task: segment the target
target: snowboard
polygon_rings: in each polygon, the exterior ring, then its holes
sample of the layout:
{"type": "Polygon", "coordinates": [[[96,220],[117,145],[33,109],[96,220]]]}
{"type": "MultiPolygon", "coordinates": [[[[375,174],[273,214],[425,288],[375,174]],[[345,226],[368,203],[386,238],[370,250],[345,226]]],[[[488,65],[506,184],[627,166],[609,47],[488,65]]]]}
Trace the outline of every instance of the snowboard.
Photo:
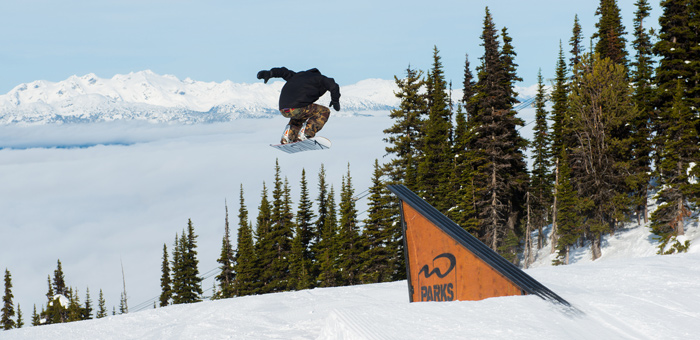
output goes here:
{"type": "Polygon", "coordinates": [[[270,144],[271,147],[278,149],[284,152],[289,154],[306,151],[318,150],[329,149],[331,146],[331,141],[324,137],[317,136],[301,141],[292,143],[284,144],[270,144]]]}

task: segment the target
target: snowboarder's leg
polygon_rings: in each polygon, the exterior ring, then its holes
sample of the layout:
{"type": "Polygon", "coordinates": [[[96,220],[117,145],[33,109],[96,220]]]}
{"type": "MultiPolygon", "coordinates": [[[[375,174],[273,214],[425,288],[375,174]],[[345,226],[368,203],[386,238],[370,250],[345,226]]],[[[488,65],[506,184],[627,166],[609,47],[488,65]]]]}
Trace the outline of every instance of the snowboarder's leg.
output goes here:
{"type": "Polygon", "coordinates": [[[312,104],[306,108],[308,112],[308,120],[307,120],[304,128],[304,132],[307,138],[313,138],[317,132],[321,130],[329,118],[330,112],[328,108],[321,105],[316,104],[312,104]]]}

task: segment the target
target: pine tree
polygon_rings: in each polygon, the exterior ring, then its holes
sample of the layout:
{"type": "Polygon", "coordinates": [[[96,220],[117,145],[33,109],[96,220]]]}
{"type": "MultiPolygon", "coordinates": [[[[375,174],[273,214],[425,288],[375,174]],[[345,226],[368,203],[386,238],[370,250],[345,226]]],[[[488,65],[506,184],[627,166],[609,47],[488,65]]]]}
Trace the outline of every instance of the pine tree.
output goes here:
{"type": "Polygon", "coordinates": [[[394,77],[398,90],[395,95],[400,99],[399,108],[391,111],[390,116],[394,121],[394,125],[383,132],[388,136],[383,139],[390,145],[385,148],[388,155],[393,155],[392,159],[386,166],[386,171],[393,184],[403,184],[411,190],[417,190],[417,168],[421,156],[418,150],[422,150],[423,128],[423,116],[427,115],[427,104],[425,98],[420,92],[424,84],[421,71],[414,70],[409,66],[406,71],[406,76],[403,80],[394,77]]]}
{"type": "Polygon", "coordinates": [[[669,125],[665,132],[663,152],[660,157],[659,171],[661,175],[662,189],[657,193],[656,198],[661,203],[651,217],[651,224],[652,232],[661,237],[660,253],[664,253],[665,246],[674,236],[684,235],[685,219],[691,215],[690,201],[698,195],[698,185],[690,181],[692,165],[700,158],[698,148],[700,138],[693,124],[695,117],[690,107],[688,98],[681,80],[678,79],[673,103],[670,109],[664,113],[675,123],[669,125]]]}
{"type": "Polygon", "coordinates": [[[270,239],[272,250],[270,254],[261,254],[261,256],[270,256],[271,260],[270,269],[264,273],[266,281],[268,281],[267,292],[279,292],[289,290],[289,284],[290,270],[289,266],[292,240],[294,227],[289,184],[286,178],[282,182],[281,173],[278,160],[276,161],[275,170],[275,176],[271,216],[270,239]]]}
{"type": "Polygon", "coordinates": [[[340,196],[340,204],[339,237],[339,264],[342,269],[342,285],[354,285],[360,283],[361,255],[365,248],[361,238],[360,238],[355,201],[353,198],[354,194],[354,190],[350,173],[350,167],[348,163],[348,170],[347,175],[343,176],[343,183],[340,196]]]}
{"type": "Polygon", "coordinates": [[[502,29],[503,49],[499,49],[498,35],[489,11],[487,7],[482,37],[485,52],[478,69],[478,78],[475,99],[478,103],[479,110],[473,117],[471,126],[472,136],[469,143],[469,148],[475,151],[474,164],[474,187],[479,189],[475,194],[475,205],[479,215],[480,236],[489,247],[514,260],[518,235],[522,235],[518,224],[523,209],[527,184],[527,170],[522,155],[527,143],[518,133],[517,127],[524,125],[523,121],[515,116],[513,108],[517,94],[513,89],[514,83],[520,79],[515,73],[514,50],[506,30],[502,29]]]}
{"type": "Polygon", "coordinates": [[[580,227],[582,220],[577,209],[580,203],[576,196],[576,193],[571,182],[571,172],[569,166],[569,159],[566,152],[562,149],[559,155],[559,179],[556,190],[557,208],[557,216],[560,221],[558,225],[558,237],[556,247],[557,253],[557,257],[553,264],[569,264],[570,249],[582,235],[582,231],[580,227]]]}
{"type": "Polygon", "coordinates": [[[583,41],[582,29],[579,22],[578,15],[575,15],[574,26],[573,25],[572,36],[569,42],[572,48],[570,51],[572,57],[571,57],[569,61],[569,65],[570,69],[573,69],[575,65],[581,61],[581,57],[584,52],[583,41]]]}
{"type": "Polygon", "coordinates": [[[451,188],[450,177],[453,157],[451,148],[452,142],[452,115],[443,68],[438,49],[434,46],[433,57],[433,66],[429,74],[427,86],[428,110],[428,118],[424,125],[424,143],[422,147],[423,154],[417,169],[417,177],[419,182],[418,190],[428,202],[440,211],[445,212],[451,207],[452,202],[445,198],[449,196],[451,188]]]}
{"type": "Polygon", "coordinates": [[[230,298],[235,296],[235,292],[234,283],[236,275],[234,268],[235,259],[234,258],[234,250],[231,244],[230,237],[230,233],[227,204],[225,204],[225,222],[224,235],[222,241],[222,246],[220,255],[217,261],[220,265],[220,274],[216,276],[216,279],[219,283],[220,288],[214,296],[216,298],[230,298]]]}
{"type": "Polygon", "coordinates": [[[0,321],[4,330],[8,330],[14,328],[16,324],[14,320],[12,319],[15,315],[15,311],[14,309],[12,288],[11,275],[8,269],[6,267],[4,278],[4,289],[2,313],[1,319],[0,321]]]}
{"type": "Polygon", "coordinates": [[[360,281],[363,283],[374,283],[390,281],[394,274],[394,268],[393,259],[391,255],[396,253],[398,247],[393,242],[392,224],[396,221],[393,211],[391,210],[392,204],[392,200],[384,182],[382,180],[383,172],[378,162],[375,158],[373,177],[372,175],[372,185],[369,190],[369,201],[368,214],[362,236],[366,247],[361,256],[363,263],[361,268],[360,281]]]}
{"type": "Polygon", "coordinates": [[[46,324],[51,324],[67,322],[68,320],[68,313],[67,306],[64,306],[62,302],[66,299],[70,297],[65,281],[64,273],[63,273],[61,261],[57,259],[57,268],[54,272],[53,282],[50,276],[48,277],[49,289],[47,294],[48,300],[46,309],[42,314],[46,320],[46,324]]]}
{"type": "Polygon", "coordinates": [[[161,286],[161,293],[159,299],[160,307],[164,307],[169,305],[172,298],[172,282],[170,272],[170,268],[168,258],[168,253],[166,244],[164,244],[163,249],[163,260],[161,266],[162,273],[160,282],[161,286]]]}
{"type": "Polygon", "coordinates": [[[592,38],[597,40],[594,51],[599,55],[601,59],[610,58],[612,62],[622,65],[626,67],[628,62],[627,59],[625,31],[620,14],[620,10],[616,0],[600,0],[600,4],[595,14],[600,17],[599,21],[595,24],[598,31],[593,34],[592,38]]]}
{"type": "Polygon", "coordinates": [[[637,8],[634,21],[634,34],[635,38],[633,45],[636,52],[635,60],[631,64],[631,81],[633,85],[633,96],[634,102],[638,109],[637,114],[632,121],[632,156],[629,180],[632,188],[633,202],[639,224],[642,217],[647,223],[647,187],[650,180],[652,147],[651,142],[651,130],[650,123],[654,121],[653,94],[652,82],[653,74],[652,45],[650,39],[653,32],[644,28],[644,21],[649,15],[651,8],[647,0],[638,0],[636,4],[637,8]]]}
{"type": "Polygon", "coordinates": [[[262,294],[270,292],[270,283],[272,278],[271,274],[272,268],[271,268],[275,250],[272,241],[271,227],[272,223],[272,209],[268,197],[267,186],[263,182],[263,187],[261,197],[261,202],[258,211],[258,215],[256,221],[256,237],[255,248],[256,264],[254,267],[254,275],[257,279],[255,290],[255,294],[262,294]]]}
{"type": "Polygon", "coordinates": [[[543,229],[549,219],[549,208],[552,203],[552,190],[553,176],[551,171],[553,156],[551,152],[551,139],[547,121],[547,112],[545,108],[546,102],[546,93],[541,70],[538,74],[538,88],[534,104],[536,111],[534,133],[534,137],[532,142],[533,154],[533,161],[530,187],[531,197],[532,224],[538,231],[537,249],[541,249],[544,245],[544,237],[543,229]]]}
{"type": "Polygon", "coordinates": [[[202,290],[201,285],[202,278],[199,277],[196,240],[197,236],[194,231],[193,223],[190,218],[186,231],[184,229],[179,239],[176,234],[176,243],[173,252],[173,265],[172,270],[173,280],[173,304],[179,304],[192,303],[201,301],[202,290]]]}
{"type": "Polygon", "coordinates": [[[567,112],[567,102],[569,90],[569,83],[567,77],[567,72],[563,49],[560,42],[559,56],[557,60],[555,78],[551,94],[552,108],[551,114],[552,126],[552,154],[557,156],[562,148],[568,151],[573,143],[573,138],[571,132],[571,119],[567,112]]]}
{"type": "Polygon", "coordinates": [[[89,288],[90,287],[86,288],[86,294],[85,305],[83,311],[83,320],[89,320],[93,319],[93,303],[90,296],[89,288]]]}
{"type": "Polygon", "coordinates": [[[569,111],[577,128],[575,134],[578,140],[572,154],[572,163],[578,166],[572,168],[572,176],[580,198],[593,201],[589,210],[584,212],[586,233],[591,240],[592,256],[594,260],[601,256],[600,245],[602,234],[613,231],[618,223],[624,220],[630,203],[628,194],[630,190],[626,181],[627,175],[626,170],[629,166],[630,152],[629,122],[636,113],[627,80],[625,67],[615,63],[609,58],[601,59],[586,55],[578,66],[586,70],[585,72],[576,72],[576,79],[573,84],[569,98],[569,111]]]}
{"type": "Polygon", "coordinates": [[[475,157],[478,153],[469,148],[469,142],[472,137],[470,127],[466,117],[466,113],[462,111],[462,105],[458,105],[456,116],[453,147],[454,161],[451,177],[452,188],[451,193],[453,196],[452,200],[455,204],[447,211],[447,216],[467,231],[478,236],[478,217],[475,205],[474,170],[472,164],[476,163],[475,157]]]}
{"type": "Polygon", "coordinates": [[[291,278],[292,282],[290,288],[296,290],[312,288],[313,284],[312,275],[312,264],[314,260],[311,250],[313,239],[312,220],[314,219],[313,206],[309,196],[305,170],[303,168],[301,176],[300,188],[301,192],[296,218],[296,228],[292,246],[292,259],[290,264],[291,278]]]}
{"type": "Polygon", "coordinates": [[[469,58],[468,53],[465,57],[465,65],[463,85],[463,96],[461,102],[463,107],[466,111],[467,117],[472,117],[470,116],[476,112],[478,108],[474,107],[475,102],[473,99],[476,93],[475,92],[476,81],[474,79],[470,66],[469,58]]]}
{"type": "Polygon", "coordinates": [[[192,221],[188,219],[187,233],[185,238],[184,230],[181,241],[184,245],[183,260],[184,278],[184,290],[178,293],[181,303],[192,303],[201,301],[202,289],[201,285],[202,279],[199,275],[197,254],[196,247],[197,249],[196,240],[197,236],[194,231],[194,227],[192,221]]]}
{"type": "MultiPolygon", "coordinates": [[[[700,30],[700,5],[697,1],[677,0],[666,0],[661,2],[663,13],[659,20],[660,29],[658,39],[652,50],[659,60],[655,72],[655,98],[654,105],[657,109],[654,129],[656,137],[654,143],[656,161],[661,183],[672,183],[673,190],[677,192],[674,198],[661,198],[666,202],[676,201],[677,207],[670,212],[666,204],[665,212],[657,210],[658,214],[652,217],[653,229],[656,234],[663,233],[666,240],[675,233],[672,229],[680,230],[679,221],[673,222],[672,214],[678,218],[682,215],[681,200],[685,199],[696,204],[700,203],[700,191],[697,184],[688,183],[680,173],[681,169],[687,166],[684,159],[698,152],[697,144],[678,145],[680,140],[685,139],[689,142],[696,138],[697,133],[700,129],[700,89],[700,30]],[[686,127],[681,127],[679,120],[683,116],[684,124],[693,125],[695,132],[686,127]],[[671,222],[665,226],[661,226],[667,222],[671,222]]],[[[688,169],[690,175],[700,178],[700,166],[695,166],[688,169]]]]}
{"type": "Polygon", "coordinates": [[[37,312],[36,305],[33,306],[32,321],[32,326],[37,326],[41,325],[41,320],[40,316],[37,312]]]}
{"type": "Polygon", "coordinates": [[[239,225],[237,235],[237,248],[234,266],[234,270],[236,274],[234,281],[234,289],[236,296],[243,296],[255,294],[255,288],[256,280],[254,267],[256,258],[253,240],[253,232],[248,217],[248,211],[245,204],[243,187],[241,184],[240,193],[240,205],[238,217],[239,219],[239,225]]]}
{"type": "Polygon", "coordinates": [[[18,329],[23,327],[24,325],[24,321],[23,316],[20,305],[18,303],[17,306],[17,318],[15,328],[17,328],[18,329]]]}
{"type": "Polygon", "coordinates": [[[323,223],[322,236],[319,243],[320,255],[318,259],[319,265],[319,274],[317,281],[319,287],[335,287],[341,285],[340,270],[339,261],[340,245],[335,198],[333,186],[331,185],[326,201],[327,212],[323,223]]]}
{"type": "Polygon", "coordinates": [[[95,316],[96,320],[97,319],[103,318],[107,316],[107,311],[105,306],[105,302],[102,289],[100,289],[98,300],[98,310],[95,316]]]}
{"type": "Polygon", "coordinates": [[[311,248],[312,256],[314,260],[312,264],[311,275],[314,287],[319,283],[315,280],[319,277],[320,271],[321,255],[324,251],[322,244],[323,234],[327,228],[325,224],[328,220],[328,185],[326,181],[325,169],[322,163],[318,175],[318,196],[316,200],[318,207],[318,213],[316,221],[313,226],[313,238],[311,248]]]}

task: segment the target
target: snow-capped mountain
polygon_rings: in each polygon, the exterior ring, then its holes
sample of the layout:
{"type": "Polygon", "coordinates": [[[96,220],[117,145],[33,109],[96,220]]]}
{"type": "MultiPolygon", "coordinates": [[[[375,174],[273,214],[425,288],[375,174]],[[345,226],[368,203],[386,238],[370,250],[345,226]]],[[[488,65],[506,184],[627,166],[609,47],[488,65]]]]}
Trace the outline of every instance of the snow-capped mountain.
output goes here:
{"type": "MultiPolygon", "coordinates": [[[[74,122],[93,122],[123,120],[140,120],[156,122],[170,122],[193,123],[227,121],[243,117],[262,118],[278,115],[277,106],[278,97],[284,81],[274,81],[267,84],[260,82],[249,84],[226,81],[220,83],[196,81],[189,78],[181,80],[171,75],[159,75],[148,70],[122,75],[116,75],[110,79],[101,78],[93,74],[73,76],[61,82],[36,81],[19,85],[5,95],[0,95],[0,124],[40,124],[74,122]]],[[[394,93],[396,86],[393,80],[369,79],[355,84],[341,87],[341,110],[338,115],[353,115],[365,111],[387,110],[399,105],[394,93]]],[[[327,93],[318,103],[331,102],[327,93]]]]}

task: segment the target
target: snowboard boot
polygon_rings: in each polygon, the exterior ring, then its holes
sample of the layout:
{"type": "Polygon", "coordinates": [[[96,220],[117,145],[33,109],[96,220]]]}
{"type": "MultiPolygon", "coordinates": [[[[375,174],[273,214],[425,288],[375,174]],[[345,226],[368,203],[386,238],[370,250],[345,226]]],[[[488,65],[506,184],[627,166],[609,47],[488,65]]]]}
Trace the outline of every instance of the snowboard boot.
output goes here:
{"type": "Polygon", "coordinates": [[[299,132],[298,139],[301,141],[311,138],[313,136],[308,136],[306,133],[306,128],[308,120],[309,119],[307,119],[302,126],[302,127],[299,132]]]}
{"type": "Polygon", "coordinates": [[[291,125],[287,124],[280,142],[282,144],[284,144],[293,143],[292,136],[293,131],[292,130],[291,125]]]}

